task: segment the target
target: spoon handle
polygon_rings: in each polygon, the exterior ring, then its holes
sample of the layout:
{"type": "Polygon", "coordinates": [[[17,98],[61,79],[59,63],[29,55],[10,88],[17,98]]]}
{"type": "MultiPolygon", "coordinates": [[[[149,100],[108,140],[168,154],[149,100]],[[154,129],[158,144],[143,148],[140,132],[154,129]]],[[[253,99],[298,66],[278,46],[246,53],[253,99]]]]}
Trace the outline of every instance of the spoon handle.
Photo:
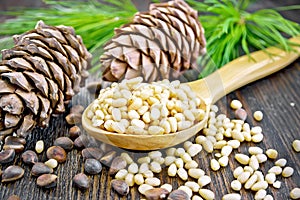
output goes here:
{"type": "Polygon", "coordinates": [[[274,73],[287,66],[298,58],[300,53],[300,40],[300,36],[296,36],[288,40],[291,42],[299,44],[298,46],[293,47],[294,51],[287,52],[281,49],[274,47],[270,47],[264,50],[262,50],[251,53],[252,60],[251,61],[247,55],[238,58],[232,61],[221,68],[207,77],[203,79],[188,83],[196,93],[214,103],[222,97],[231,92],[237,89],[250,83],[274,73]],[[271,58],[269,54],[273,55],[271,58]]]}

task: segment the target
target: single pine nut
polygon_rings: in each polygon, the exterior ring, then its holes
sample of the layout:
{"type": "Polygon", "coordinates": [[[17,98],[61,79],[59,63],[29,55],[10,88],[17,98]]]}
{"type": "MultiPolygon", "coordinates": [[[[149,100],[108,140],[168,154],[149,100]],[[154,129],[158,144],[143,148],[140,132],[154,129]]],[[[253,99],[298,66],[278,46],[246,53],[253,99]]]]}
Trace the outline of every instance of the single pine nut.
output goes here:
{"type": "Polygon", "coordinates": [[[198,136],[197,136],[195,140],[196,143],[198,144],[202,144],[207,141],[206,137],[202,135],[198,136]]]}
{"type": "Polygon", "coordinates": [[[249,189],[257,182],[258,176],[255,174],[253,174],[245,183],[244,187],[246,188],[244,189],[249,189]]]}
{"type": "Polygon", "coordinates": [[[168,156],[166,157],[165,158],[165,165],[168,166],[170,166],[173,162],[174,164],[174,162],[176,159],[176,157],[172,156],[168,156]]]}
{"type": "Polygon", "coordinates": [[[273,184],[273,187],[279,189],[281,186],[281,182],[277,180],[277,182],[276,180],[273,184]]]}
{"type": "Polygon", "coordinates": [[[148,156],[151,158],[149,159],[154,159],[160,157],[162,157],[162,153],[159,151],[152,151],[148,153],[148,156]]]}
{"type": "Polygon", "coordinates": [[[170,149],[169,147],[166,151],[166,155],[169,156],[175,156],[176,148],[172,147],[170,149]]]}
{"type": "Polygon", "coordinates": [[[183,191],[187,194],[189,194],[187,195],[191,198],[193,194],[193,192],[191,188],[187,186],[181,186],[177,189],[179,190],[182,190],[183,191]]]}
{"type": "Polygon", "coordinates": [[[187,181],[185,184],[185,186],[189,187],[193,192],[198,192],[200,188],[200,186],[198,185],[199,184],[193,181],[187,181]]]}
{"type": "Polygon", "coordinates": [[[57,160],[53,159],[50,159],[44,163],[49,167],[53,169],[57,167],[58,165],[58,164],[57,160]]]}
{"type": "Polygon", "coordinates": [[[249,165],[253,170],[257,170],[259,167],[259,163],[257,157],[254,155],[253,154],[250,158],[249,165]]]}
{"type": "Polygon", "coordinates": [[[263,181],[264,180],[264,176],[262,172],[260,171],[256,171],[253,173],[257,175],[257,180],[259,181],[263,181]]]}
{"type": "Polygon", "coordinates": [[[160,179],[156,178],[157,177],[152,177],[150,178],[146,178],[145,180],[145,184],[147,184],[153,186],[159,186],[161,182],[160,179]]]}
{"type": "Polygon", "coordinates": [[[176,164],[177,168],[183,168],[184,167],[184,163],[182,159],[183,158],[177,158],[174,163],[176,164]]]}
{"type": "Polygon", "coordinates": [[[234,178],[236,178],[241,174],[245,171],[244,170],[243,167],[240,166],[236,168],[233,173],[234,178]]]}
{"type": "Polygon", "coordinates": [[[128,153],[123,152],[123,154],[122,152],[120,156],[125,160],[128,165],[132,163],[133,163],[133,159],[131,157],[128,153]]]}
{"type": "MultiPolygon", "coordinates": [[[[263,190],[267,189],[268,185],[269,184],[265,181],[260,181],[256,182],[253,186],[252,184],[251,190],[253,191],[257,191],[261,189],[265,189],[263,190]]],[[[273,185],[274,187],[274,184],[273,185]]]]}
{"type": "Polygon", "coordinates": [[[170,184],[166,184],[168,183],[161,185],[160,188],[164,188],[165,189],[170,193],[172,190],[172,185],[170,184]]]}
{"type": "Polygon", "coordinates": [[[269,182],[267,183],[269,184],[273,184],[276,180],[276,175],[273,173],[268,173],[265,177],[265,181],[269,182]]]}
{"type": "Polygon", "coordinates": [[[142,157],[137,160],[137,161],[139,164],[146,163],[150,163],[151,162],[151,158],[148,156],[144,156],[146,157],[142,157]]]}
{"type": "Polygon", "coordinates": [[[134,182],[138,185],[142,185],[144,182],[144,178],[142,174],[135,174],[134,177],[134,182]]]}
{"type": "Polygon", "coordinates": [[[299,199],[300,197],[300,188],[296,188],[292,189],[290,193],[290,197],[293,199],[299,199]]]}
{"type": "Polygon", "coordinates": [[[150,163],[150,167],[149,167],[152,172],[156,173],[160,173],[162,170],[161,166],[158,162],[154,161],[150,163]]]}
{"type": "Polygon", "coordinates": [[[187,142],[184,142],[183,146],[186,151],[190,148],[188,147],[192,147],[190,146],[194,144],[190,141],[185,141],[187,142]]]}
{"type": "Polygon", "coordinates": [[[129,185],[128,186],[132,187],[135,183],[134,180],[134,175],[130,173],[128,173],[125,178],[125,182],[129,185]]]}
{"type": "Polygon", "coordinates": [[[283,167],[287,164],[287,160],[283,158],[280,159],[275,162],[276,167],[277,166],[283,167]]]}
{"type": "Polygon", "coordinates": [[[255,200],[263,200],[267,194],[267,191],[263,189],[261,189],[257,191],[254,197],[255,200]]]}
{"type": "Polygon", "coordinates": [[[229,140],[227,143],[228,145],[235,149],[237,149],[240,145],[240,141],[238,140],[229,140]]]}
{"type": "Polygon", "coordinates": [[[292,176],[294,172],[294,169],[291,167],[285,167],[282,172],[282,176],[286,178],[292,176]]]}
{"type": "Polygon", "coordinates": [[[199,179],[200,177],[205,175],[205,173],[202,169],[196,168],[194,169],[189,169],[188,171],[188,175],[192,177],[192,178],[199,179]]]}
{"type": "Polygon", "coordinates": [[[254,169],[253,168],[249,166],[245,166],[244,169],[244,171],[249,171],[251,175],[254,173],[254,169]]]}
{"type": "Polygon", "coordinates": [[[252,155],[263,154],[263,149],[262,149],[259,147],[249,147],[248,151],[250,155],[251,154],[252,155]]]}
{"type": "Polygon", "coordinates": [[[242,173],[237,177],[237,180],[243,184],[248,180],[251,175],[251,173],[247,171],[242,173]]]}
{"type": "Polygon", "coordinates": [[[183,153],[185,154],[181,155],[181,157],[184,162],[185,163],[192,160],[191,156],[187,153],[183,153]]]}
{"type": "Polygon", "coordinates": [[[221,149],[228,143],[224,140],[219,140],[221,141],[217,141],[214,145],[214,149],[221,149]]]}
{"type": "Polygon", "coordinates": [[[235,130],[234,129],[231,133],[232,138],[241,142],[243,142],[245,140],[244,135],[240,132],[235,130]]]}
{"type": "Polygon", "coordinates": [[[172,163],[174,164],[171,164],[168,168],[168,176],[172,177],[176,176],[177,171],[177,167],[176,164],[172,163]]]}
{"type": "Polygon", "coordinates": [[[197,195],[193,195],[192,200],[203,200],[203,198],[201,198],[201,197],[197,195]]]}
{"type": "Polygon", "coordinates": [[[210,140],[206,139],[206,141],[202,143],[202,146],[206,152],[211,153],[212,153],[214,148],[213,149],[213,144],[210,140]]]}
{"type": "Polygon", "coordinates": [[[199,144],[193,144],[187,149],[187,153],[192,157],[196,156],[197,154],[201,152],[202,148],[203,147],[199,144]]]}
{"type": "Polygon", "coordinates": [[[138,170],[139,173],[144,173],[144,172],[149,170],[149,166],[148,163],[142,163],[139,168],[139,172],[138,170]]]}
{"type": "MultiPolygon", "coordinates": [[[[116,108],[113,108],[112,111],[112,117],[114,121],[121,121],[122,118],[120,109],[116,108]]],[[[98,110],[95,112],[100,111],[102,113],[103,117],[102,119],[104,119],[104,115],[102,111],[100,110],[98,110]]]]}
{"type": "Polygon", "coordinates": [[[129,172],[125,169],[122,169],[120,170],[116,173],[115,178],[120,180],[124,180],[125,178],[128,173],[129,172]]]}
{"type": "Polygon", "coordinates": [[[273,196],[269,195],[266,195],[263,200],[273,200],[274,199],[273,196]]]}
{"type": "Polygon", "coordinates": [[[292,142],[292,146],[293,148],[296,152],[300,152],[300,140],[295,140],[292,142]]]}
{"type": "Polygon", "coordinates": [[[198,167],[198,163],[196,161],[192,160],[187,162],[186,163],[184,167],[188,170],[193,168],[197,168],[198,167]]]}
{"type": "Polygon", "coordinates": [[[210,166],[213,171],[216,171],[220,169],[220,165],[218,161],[216,159],[212,159],[210,162],[210,166]]]}
{"type": "Polygon", "coordinates": [[[201,188],[211,183],[211,178],[209,176],[205,175],[201,176],[198,180],[198,183],[201,188]]]}
{"type": "Polygon", "coordinates": [[[237,180],[233,180],[231,183],[231,188],[236,191],[240,191],[242,186],[242,184],[237,180]]]}
{"type": "Polygon", "coordinates": [[[258,143],[262,141],[264,136],[263,135],[262,133],[258,133],[258,134],[252,136],[251,141],[252,139],[252,142],[258,143]]]}
{"type": "Polygon", "coordinates": [[[245,139],[245,141],[250,142],[252,141],[252,137],[250,131],[248,132],[244,132],[246,131],[242,132],[245,139]]]}
{"type": "Polygon", "coordinates": [[[274,149],[269,149],[266,151],[266,155],[271,159],[276,159],[278,155],[278,152],[274,149]]]}
{"type": "Polygon", "coordinates": [[[215,195],[214,192],[208,189],[200,189],[199,192],[200,196],[204,198],[206,200],[213,200],[215,199],[215,195]]]}
{"type": "Polygon", "coordinates": [[[238,100],[232,100],[230,104],[230,106],[231,108],[236,110],[242,108],[242,103],[238,100]]]}
{"type": "Polygon", "coordinates": [[[153,161],[154,161],[160,164],[160,165],[164,164],[165,160],[163,157],[156,157],[158,158],[154,158],[153,161]]]}
{"type": "Polygon", "coordinates": [[[135,163],[131,163],[128,167],[128,171],[129,173],[136,174],[138,172],[139,168],[137,164],[135,163]]]}
{"type": "Polygon", "coordinates": [[[267,156],[264,154],[257,154],[256,157],[259,163],[262,163],[267,161],[267,156]]]}
{"type": "Polygon", "coordinates": [[[188,175],[186,170],[183,168],[178,168],[177,173],[180,178],[185,181],[186,180],[188,179],[188,175]]]}
{"type": "Polygon", "coordinates": [[[239,154],[235,154],[235,159],[241,164],[245,165],[249,164],[250,159],[248,155],[247,157],[247,155],[238,153],[239,154]]]}
{"type": "Polygon", "coordinates": [[[278,166],[274,166],[268,170],[268,173],[273,173],[277,175],[280,175],[282,172],[282,168],[278,166]]]}
{"type": "Polygon", "coordinates": [[[224,156],[229,156],[231,153],[233,149],[233,147],[228,145],[224,146],[221,150],[221,154],[224,156]]]}
{"type": "Polygon", "coordinates": [[[263,113],[260,111],[255,111],[253,115],[254,119],[257,121],[261,121],[263,118],[263,113]]]}
{"type": "Polygon", "coordinates": [[[144,172],[141,174],[145,177],[143,178],[150,178],[154,177],[154,175],[152,171],[150,170],[148,170],[144,172]]]}
{"type": "Polygon", "coordinates": [[[148,131],[149,134],[152,135],[162,135],[164,133],[164,129],[162,127],[153,125],[154,126],[149,126],[148,131]]]}
{"type": "Polygon", "coordinates": [[[261,133],[262,133],[262,128],[259,126],[254,126],[256,127],[252,127],[250,131],[251,133],[251,135],[255,135],[261,133]]]}
{"type": "Polygon", "coordinates": [[[227,194],[222,197],[222,200],[241,200],[241,195],[237,193],[229,193],[231,194],[227,194]]]}
{"type": "Polygon", "coordinates": [[[229,160],[228,156],[221,156],[223,157],[219,158],[218,163],[219,161],[220,166],[225,167],[228,165],[229,161],[229,160]]]}
{"type": "Polygon", "coordinates": [[[35,146],[35,149],[37,153],[39,153],[43,152],[44,148],[44,144],[43,140],[39,140],[39,142],[38,140],[35,146]]]}
{"type": "Polygon", "coordinates": [[[177,148],[175,152],[175,156],[181,157],[184,153],[186,153],[184,148],[177,148]]]}
{"type": "Polygon", "coordinates": [[[153,189],[153,186],[147,184],[143,184],[138,187],[138,191],[142,194],[145,195],[145,192],[148,190],[153,189]]]}

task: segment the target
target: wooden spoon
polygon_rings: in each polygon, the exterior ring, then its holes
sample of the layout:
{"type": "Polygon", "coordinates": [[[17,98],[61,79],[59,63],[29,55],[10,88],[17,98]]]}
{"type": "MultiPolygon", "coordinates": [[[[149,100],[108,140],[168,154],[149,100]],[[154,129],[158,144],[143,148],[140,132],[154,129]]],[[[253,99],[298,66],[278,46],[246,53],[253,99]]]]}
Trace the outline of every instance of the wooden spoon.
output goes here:
{"type": "MultiPolygon", "coordinates": [[[[185,141],[196,134],[205,127],[208,118],[208,114],[210,109],[210,105],[214,103],[222,97],[231,92],[249,83],[267,76],[287,66],[299,57],[300,50],[300,46],[294,47],[294,51],[287,52],[275,47],[268,48],[263,51],[258,51],[251,53],[251,57],[255,59],[255,61],[249,59],[247,55],[237,58],[224,66],[204,79],[194,81],[188,83],[192,89],[205,103],[204,108],[206,111],[206,115],[204,119],[190,128],[185,130],[170,134],[160,135],[142,135],[120,134],[109,132],[92,126],[91,120],[87,118],[87,110],[89,110],[91,105],[84,111],[82,118],[82,124],[87,133],[96,139],[109,144],[123,148],[134,150],[152,150],[164,148],[176,145],[185,141]],[[266,52],[270,53],[277,56],[270,57],[266,52]]],[[[289,39],[289,40],[300,45],[300,36],[289,39]]]]}

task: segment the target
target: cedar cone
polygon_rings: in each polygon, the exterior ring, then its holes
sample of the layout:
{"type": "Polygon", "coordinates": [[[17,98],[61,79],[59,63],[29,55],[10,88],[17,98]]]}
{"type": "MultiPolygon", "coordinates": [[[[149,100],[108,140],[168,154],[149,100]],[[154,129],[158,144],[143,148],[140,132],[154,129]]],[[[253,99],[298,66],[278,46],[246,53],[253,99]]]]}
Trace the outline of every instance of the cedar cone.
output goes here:
{"type": "Polygon", "coordinates": [[[15,131],[20,136],[24,137],[37,125],[42,127],[46,127],[52,114],[59,114],[65,112],[65,104],[68,104],[74,94],[78,92],[88,74],[87,70],[90,66],[91,55],[85,47],[80,36],[76,35],[73,27],[59,26],[54,27],[46,25],[40,20],[34,30],[29,31],[21,35],[14,37],[15,45],[13,48],[2,51],[2,60],[0,63],[0,140],[15,131]]]}
{"type": "Polygon", "coordinates": [[[151,4],[148,12],[140,13],[136,13],[132,22],[115,30],[115,35],[104,47],[105,53],[99,58],[102,64],[103,74],[103,79],[107,81],[117,81],[125,78],[127,79],[139,76],[143,77],[145,81],[150,82],[165,79],[177,79],[185,70],[197,68],[197,57],[206,53],[206,42],[204,34],[204,30],[198,19],[197,12],[182,0],[176,0],[163,3],[151,4]]]}

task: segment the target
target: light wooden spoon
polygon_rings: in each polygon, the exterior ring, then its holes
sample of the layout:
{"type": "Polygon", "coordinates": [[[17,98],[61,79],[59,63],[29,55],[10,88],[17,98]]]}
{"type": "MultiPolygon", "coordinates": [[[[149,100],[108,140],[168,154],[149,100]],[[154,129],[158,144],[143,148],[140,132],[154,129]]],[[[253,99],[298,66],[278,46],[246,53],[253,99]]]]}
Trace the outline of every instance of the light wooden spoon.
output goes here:
{"type": "MultiPolygon", "coordinates": [[[[84,111],[82,118],[82,124],[87,133],[96,139],[109,144],[123,148],[134,150],[152,150],[164,148],[176,145],[185,141],[196,134],[205,127],[208,118],[208,114],[210,109],[210,105],[214,103],[222,97],[231,92],[256,80],[260,79],[280,70],[296,60],[299,56],[300,50],[300,46],[294,48],[295,51],[287,52],[275,47],[268,48],[264,51],[258,51],[251,53],[251,55],[256,61],[250,60],[248,56],[242,56],[232,61],[204,79],[194,81],[188,83],[192,89],[205,103],[204,108],[206,111],[206,115],[204,119],[190,128],[185,130],[170,134],[160,135],[142,135],[120,134],[109,132],[92,126],[91,120],[87,118],[87,111],[91,105],[84,111]],[[270,57],[265,51],[266,51],[277,56],[270,57]],[[221,84],[218,80],[222,80],[221,84]]],[[[290,39],[290,41],[300,45],[300,37],[300,36],[290,39]]]]}

